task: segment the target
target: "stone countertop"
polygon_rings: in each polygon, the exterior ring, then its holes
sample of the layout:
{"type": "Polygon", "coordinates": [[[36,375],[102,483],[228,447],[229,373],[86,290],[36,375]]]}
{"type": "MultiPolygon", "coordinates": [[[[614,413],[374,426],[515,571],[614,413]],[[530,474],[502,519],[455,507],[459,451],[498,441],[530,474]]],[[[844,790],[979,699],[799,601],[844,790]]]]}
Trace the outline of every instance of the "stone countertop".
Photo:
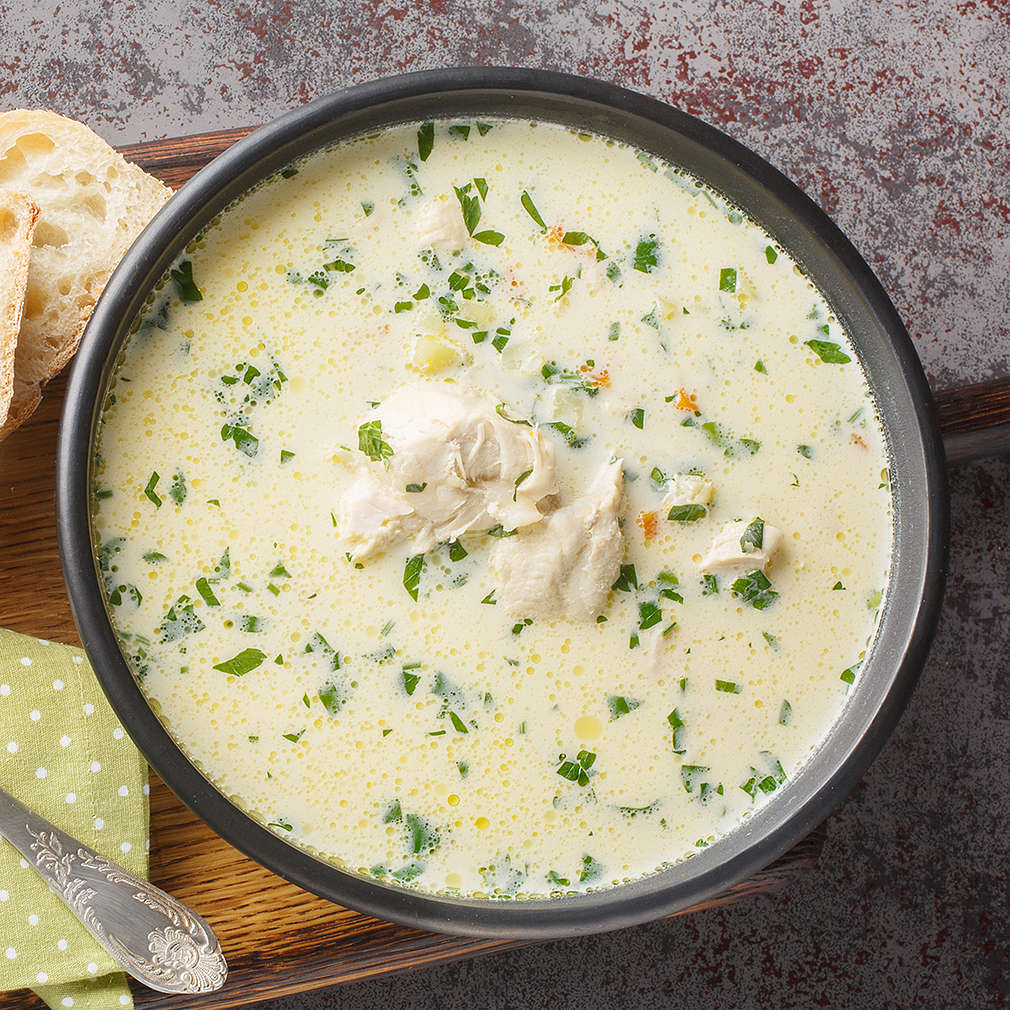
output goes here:
{"type": "MultiPolygon", "coordinates": [[[[450,65],[507,64],[555,69],[598,77],[663,99],[715,125],[773,162],[833,216],[877,273],[909,328],[934,389],[1010,374],[1010,8],[1004,0],[784,0],[780,1],[504,0],[481,2],[361,0],[182,5],[160,0],[97,5],[39,0],[31,5],[0,4],[0,107],[45,106],[83,120],[114,144],[259,123],[330,90],[391,73],[450,65]]],[[[952,574],[933,650],[908,710],[866,778],[828,823],[828,841],[817,870],[794,879],[784,895],[598,937],[560,942],[266,1004],[266,1010],[375,1007],[646,1007],[976,1007],[1003,1005],[1010,995],[1010,919],[1008,908],[1010,782],[1010,459],[953,468],[952,574]]]]}

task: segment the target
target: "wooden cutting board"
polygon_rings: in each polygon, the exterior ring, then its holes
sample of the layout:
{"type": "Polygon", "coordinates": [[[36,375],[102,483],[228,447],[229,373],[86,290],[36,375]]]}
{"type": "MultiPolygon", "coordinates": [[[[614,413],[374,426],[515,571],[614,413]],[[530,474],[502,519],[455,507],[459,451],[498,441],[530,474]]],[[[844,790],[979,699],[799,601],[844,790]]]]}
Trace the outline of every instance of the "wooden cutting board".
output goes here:
{"type": "MultiPolygon", "coordinates": [[[[151,880],[198,909],[216,930],[229,962],[230,977],[221,993],[195,998],[165,996],[135,986],[138,1007],[207,1008],[244,1007],[265,999],[518,946],[517,942],[444,936],[393,925],[323,901],[290,884],[243,856],[204,825],[151,773],[151,880]]],[[[57,551],[54,509],[55,447],[65,381],[61,376],[47,387],[42,406],[27,425],[0,444],[0,626],[70,644],[80,645],[66,596],[57,551]]],[[[176,188],[250,130],[240,129],[122,148],[124,155],[176,188]]],[[[941,415],[949,429],[966,432],[996,421],[1010,421],[1010,382],[958,390],[940,398],[941,415]]],[[[822,827],[766,870],[693,911],[779,890],[790,876],[815,863],[825,837],[822,827]]],[[[28,993],[0,994],[0,1010],[39,1005],[28,993]]]]}

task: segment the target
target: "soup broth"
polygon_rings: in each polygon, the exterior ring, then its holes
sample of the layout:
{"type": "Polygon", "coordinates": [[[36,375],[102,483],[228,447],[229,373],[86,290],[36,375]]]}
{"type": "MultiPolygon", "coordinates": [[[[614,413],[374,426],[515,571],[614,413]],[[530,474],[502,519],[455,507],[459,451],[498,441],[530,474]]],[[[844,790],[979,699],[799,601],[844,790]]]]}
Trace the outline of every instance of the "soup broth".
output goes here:
{"type": "Polygon", "coordinates": [[[864,374],[843,327],[811,280],[761,228],[697,179],[622,143],[541,122],[492,120],[408,124],[316,153],[278,173],[231,205],[179,258],[126,345],[104,409],[94,473],[94,526],[112,621],[141,687],[181,749],[228,797],[280,836],[348,869],[427,891],[510,899],[600,888],[648,875],[713,843],[783,791],[832,727],[871,644],[888,576],[892,516],[884,439],[864,374]]]}

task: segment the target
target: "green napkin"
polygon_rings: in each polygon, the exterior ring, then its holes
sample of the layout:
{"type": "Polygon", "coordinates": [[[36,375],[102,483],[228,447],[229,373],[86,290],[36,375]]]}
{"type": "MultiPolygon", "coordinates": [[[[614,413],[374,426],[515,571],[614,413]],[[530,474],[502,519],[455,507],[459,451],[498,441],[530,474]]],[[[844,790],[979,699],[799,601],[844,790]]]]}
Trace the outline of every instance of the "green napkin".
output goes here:
{"type": "MultiPolygon", "coordinates": [[[[136,873],[146,877],[148,853],[148,779],[145,761],[119,724],[81,650],[40,641],[0,629],[0,785],[62,829],[136,873]]],[[[52,1008],[76,1007],[91,1010],[117,1010],[134,1005],[122,971],[11,845],[0,839],[0,991],[31,988],[52,1008]]]]}

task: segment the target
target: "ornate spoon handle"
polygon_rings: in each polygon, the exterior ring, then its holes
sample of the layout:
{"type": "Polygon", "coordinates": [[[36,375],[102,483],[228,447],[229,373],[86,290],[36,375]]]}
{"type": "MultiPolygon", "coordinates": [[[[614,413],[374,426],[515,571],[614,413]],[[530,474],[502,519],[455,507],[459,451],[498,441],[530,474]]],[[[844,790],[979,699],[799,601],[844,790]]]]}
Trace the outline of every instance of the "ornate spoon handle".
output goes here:
{"type": "Polygon", "coordinates": [[[44,878],[53,892],[65,902],[91,934],[128,973],[150,988],[167,993],[201,993],[220,989],[227,976],[227,966],[215,934],[200,916],[158,888],[86,846],[29,809],[0,788],[0,835],[14,845],[44,878]]]}

